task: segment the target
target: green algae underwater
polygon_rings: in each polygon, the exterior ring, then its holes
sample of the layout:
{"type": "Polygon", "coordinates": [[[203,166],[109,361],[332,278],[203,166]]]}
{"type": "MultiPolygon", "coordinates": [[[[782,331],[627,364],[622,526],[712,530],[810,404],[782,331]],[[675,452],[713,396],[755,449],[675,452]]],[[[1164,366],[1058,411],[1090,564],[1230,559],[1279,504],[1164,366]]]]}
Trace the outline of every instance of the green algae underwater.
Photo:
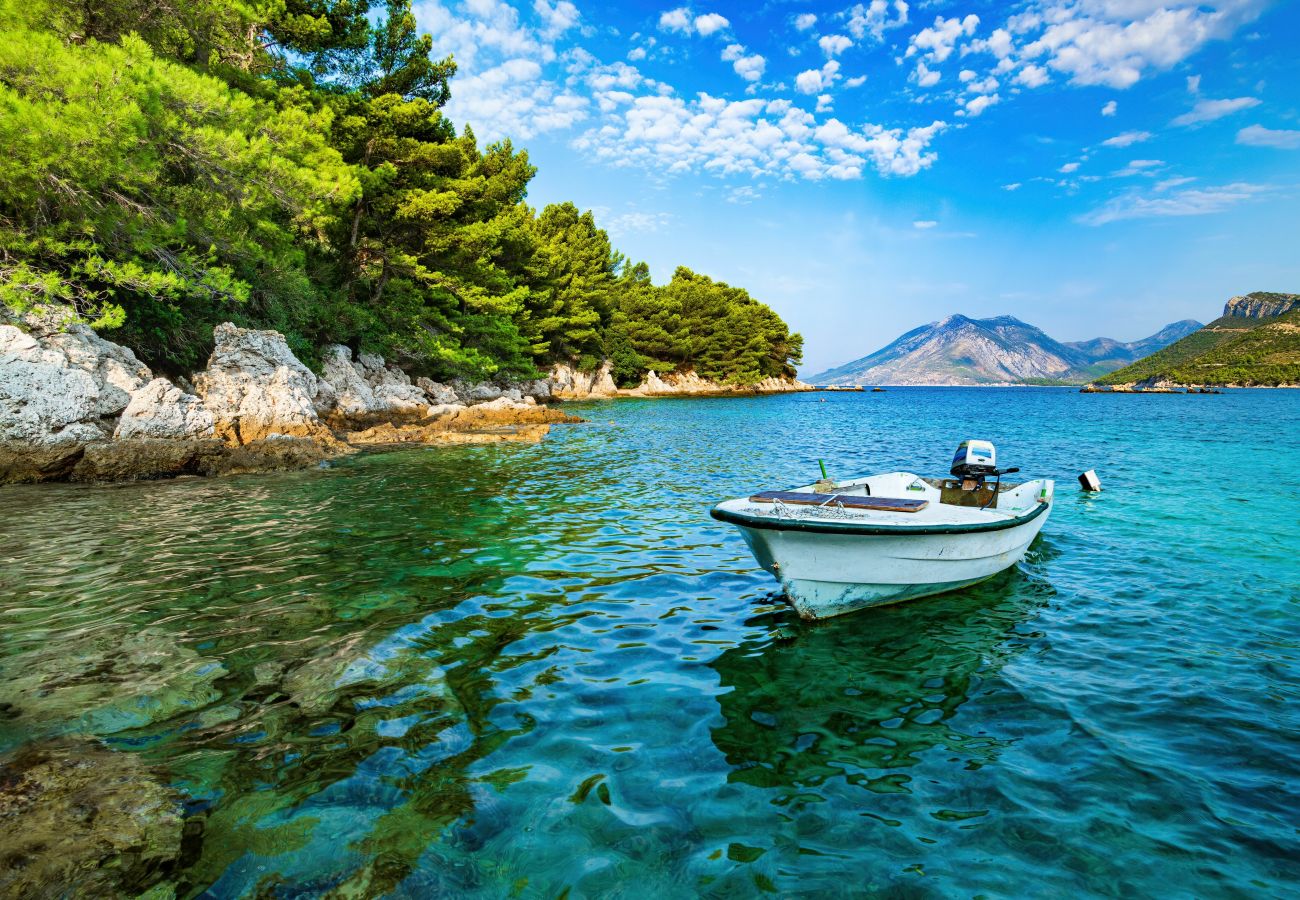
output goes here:
{"type": "Polygon", "coordinates": [[[1199,396],[1084,395],[1055,389],[896,389],[881,393],[571,404],[590,424],[557,427],[542,445],[436,448],[360,456],[321,470],[266,476],[97,487],[54,485],[0,489],[0,822],[0,893],[176,897],[614,897],[1090,895],[1233,896],[1290,894],[1300,876],[1300,479],[1300,394],[1278,390],[1199,396]],[[1005,464],[1058,480],[1058,503],[1043,534],[1019,567],[970,590],[807,625],[793,616],[732,529],[707,517],[717,499],[815,479],[820,457],[835,476],[899,469],[939,475],[960,439],[991,438],[1005,464]],[[1075,493],[1072,477],[1094,467],[1104,481],[1101,495],[1075,493]]]}

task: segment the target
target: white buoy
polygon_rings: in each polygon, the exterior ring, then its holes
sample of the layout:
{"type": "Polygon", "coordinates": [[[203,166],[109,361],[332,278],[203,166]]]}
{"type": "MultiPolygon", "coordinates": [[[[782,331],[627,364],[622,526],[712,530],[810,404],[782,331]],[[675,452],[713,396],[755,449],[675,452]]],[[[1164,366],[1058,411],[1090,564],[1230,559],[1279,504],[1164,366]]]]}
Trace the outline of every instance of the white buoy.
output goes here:
{"type": "Polygon", "coordinates": [[[1081,484],[1082,490],[1089,492],[1097,492],[1101,491],[1101,484],[1099,479],[1094,470],[1088,470],[1078,476],[1078,480],[1081,484]]]}

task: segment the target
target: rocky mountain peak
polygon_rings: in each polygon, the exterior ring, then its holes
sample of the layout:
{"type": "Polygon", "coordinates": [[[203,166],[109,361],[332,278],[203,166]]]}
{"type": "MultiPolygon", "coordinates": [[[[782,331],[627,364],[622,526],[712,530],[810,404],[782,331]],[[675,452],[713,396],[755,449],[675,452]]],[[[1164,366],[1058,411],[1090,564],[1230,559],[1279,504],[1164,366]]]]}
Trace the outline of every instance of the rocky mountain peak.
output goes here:
{"type": "Polygon", "coordinates": [[[1258,291],[1244,295],[1233,297],[1225,304],[1223,316],[1227,317],[1262,318],[1279,316],[1294,309],[1300,308],[1300,294],[1258,291]]]}

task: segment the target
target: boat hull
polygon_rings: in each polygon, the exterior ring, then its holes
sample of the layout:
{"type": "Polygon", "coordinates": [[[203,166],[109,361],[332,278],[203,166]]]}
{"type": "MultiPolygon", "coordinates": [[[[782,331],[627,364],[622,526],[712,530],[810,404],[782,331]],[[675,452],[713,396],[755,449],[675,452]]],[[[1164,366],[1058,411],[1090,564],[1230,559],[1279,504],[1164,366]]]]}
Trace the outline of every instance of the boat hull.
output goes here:
{"type": "Polygon", "coordinates": [[[901,534],[833,534],[775,527],[754,528],[735,523],[760,565],[779,580],[786,594],[801,618],[822,619],[862,609],[953,591],[975,584],[1018,564],[1046,521],[1047,509],[1041,514],[1006,528],[969,533],[901,534]]]}

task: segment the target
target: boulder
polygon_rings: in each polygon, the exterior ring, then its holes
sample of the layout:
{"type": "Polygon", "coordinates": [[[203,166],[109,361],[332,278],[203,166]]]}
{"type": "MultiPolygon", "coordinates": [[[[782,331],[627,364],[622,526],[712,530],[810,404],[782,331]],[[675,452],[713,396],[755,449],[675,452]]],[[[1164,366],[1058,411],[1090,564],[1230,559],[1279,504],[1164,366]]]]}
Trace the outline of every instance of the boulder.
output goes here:
{"type": "Polygon", "coordinates": [[[580,372],[565,364],[558,364],[553,368],[550,378],[551,395],[556,398],[567,400],[600,399],[617,396],[618,390],[611,373],[611,364],[606,360],[598,371],[590,373],[580,372]]]}
{"type": "Polygon", "coordinates": [[[450,386],[436,382],[424,377],[416,378],[416,384],[425,394],[432,405],[437,405],[458,403],[459,399],[455,390],[450,386]]]}
{"type": "Polygon", "coordinates": [[[495,400],[502,396],[502,388],[490,382],[469,383],[457,380],[453,385],[460,402],[468,406],[495,400]]]}
{"type": "Polygon", "coordinates": [[[68,476],[69,480],[81,482],[117,482],[150,480],[180,476],[205,474],[215,466],[218,459],[233,449],[215,439],[155,439],[144,438],[93,442],[86,445],[68,476]]]}
{"type": "Polygon", "coordinates": [[[185,392],[165,379],[158,378],[151,381],[134,393],[118,421],[114,436],[116,440],[135,439],[198,440],[215,438],[215,422],[212,414],[199,397],[185,392]]]}
{"type": "Polygon", "coordinates": [[[196,389],[214,420],[216,434],[230,444],[241,445],[264,439],[272,434],[315,439],[333,443],[332,435],[320,420],[315,404],[319,393],[317,377],[295,357],[281,333],[240,328],[230,323],[223,323],[214,329],[215,347],[204,372],[194,377],[196,389]]]}
{"type": "Polygon", "coordinates": [[[42,340],[43,347],[63,353],[69,368],[79,369],[90,375],[95,382],[99,393],[96,409],[98,416],[113,416],[127,407],[133,394],[152,379],[152,372],[127,348],[103,339],[88,327],[81,324],[71,324],[65,332],[50,335],[42,340]]]}
{"type": "Polygon", "coordinates": [[[70,366],[65,353],[44,347],[35,338],[10,325],[0,325],[0,482],[42,480],[66,474],[88,442],[106,438],[106,429],[100,422],[100,390],[93,375],[83,368],[70,366]]]}
{"type": "Polygon", "coordinates": [[[536,379],[536,380],[520,382],[517,386],[521,393],[526,397],[532,397],[537,403],[545,403],[552,399],[551,382],[547,379],[536,379]]]}
{"type": "Polygon", "coordinates": [[[409,377],[399,369],[386,367],[382,357],[372,354],[362,354],[354,362],[350,349],[342,345],[332,345],[324,352],[321,381],[328,384],[334,395],[334,404],[329,415],[331,423],[343,427],[396,419],[413,420],[426,416],[429,400],[424,390],[411,383],[409,377]]]}

